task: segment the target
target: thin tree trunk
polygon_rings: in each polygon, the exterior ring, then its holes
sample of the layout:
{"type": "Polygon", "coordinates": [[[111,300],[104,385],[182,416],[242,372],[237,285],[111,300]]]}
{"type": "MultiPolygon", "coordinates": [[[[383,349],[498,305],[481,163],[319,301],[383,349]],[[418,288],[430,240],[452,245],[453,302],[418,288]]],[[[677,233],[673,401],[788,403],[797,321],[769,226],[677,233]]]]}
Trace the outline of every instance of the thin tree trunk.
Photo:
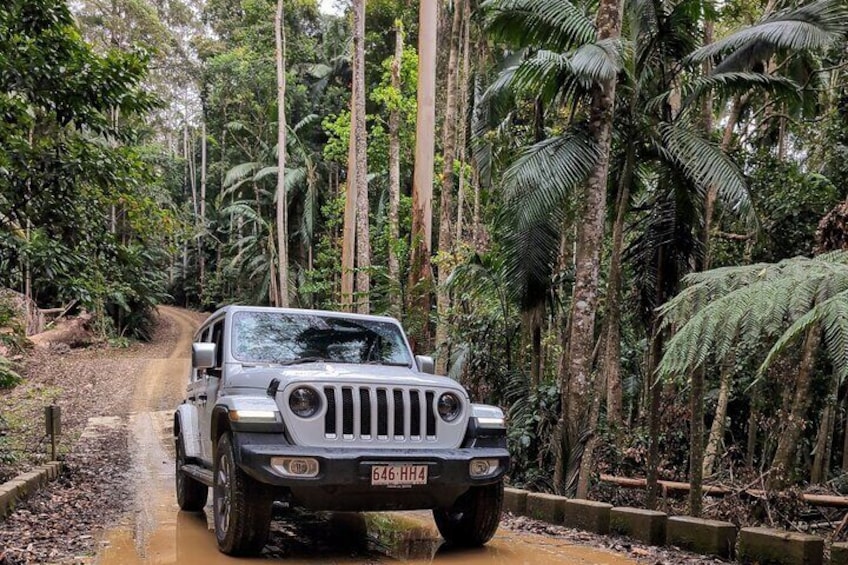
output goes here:
{"type": "Polygon", "coordinates": [[[697,517],[701,516],[704,451],[704,404],[703,400],[704,394],[705,368],[697,367],[692,371],[690,393],[690,440],[689,481],[691,486],[689,500],[689,515],[697,517]]]}
{"type": "Polygon", "coordinates": [[[199,220],[200,232],[198,239],[198,252],[199,270],[200,292],[202,298],[205,286],[205,275],[206,265],[203,241],[204,242],[206,238],[202,236],[205,231],[206,219],[207,168],[207,139],[206,124],[205,117],[202,123],[201,137],[201,157],[200,200],[199,206],[200,210],[199,220]]]}
{"type": "Polygon", "coordinates": [[[356,278],[357,312],[367,315],[370,311],[370,237],[367,171],[365,86],[365,57],[364,53],[365,29],[365,0],[354,0],[353,5],[354,26],[353,35],[354,56],[353,77],[356,86],[353,90],[353,100],[356,108],[351,126],[355,134],[355,143],[356,173],[355,180],[357,192],[356,243],[357,265],[356,278]]]}
{"type": "Polygon", "coordinates": [[[269,280],[269,302],[271,306],[279,306],[278,302],[279,298],[278,283],[277,270],[274,261],[277,255],[275,250],[273,228],[269,234],[267,248],[268,246],[269,280]]]}
{"type": "Polygon", "coordinates": [[[727,417],[727,411],[733,380],[733,373],[734,361],[732,357],[730,360],[723,363],[720,378],[720,384],[715,415],[711,427],[709,437],[705,451],[703,465],[703,475],[707,477],[712,475],[714,470],[716,460],[723,442],[725,431],[725,424],[727,417]]]}
{"type": "MultiPolygon", "coordinates": [[[[448,61],[445,116],[443,126],[443,162],[440,202],[440,215],[438,251],[446,261],[453,249],[451,224],[453,212],[454,164],[456,153],[457,109],[457,93],[458,87],[457,66],[462,24],[462,11],[458,2],[454,2],[448,61]]],[[[448,362],[447,343],[448,339],[447,324],[448,310],[450,306],[450,295],[444,286],[450,273],[449,264],[442,264],[438,269],[436,347],[437,345],[436,374],[446,374],[448,362]]]]}
{"type": "Polygon", "coordinates": [[[476,252],[482,251],[480,243],[481,242],[480,229],[480,183],[479,172],[475,162],[472,171],[473,206],[472,213],[472,235],[476,252]]]}
{"type": "Polygon", "coordinates": [[[412,231],[409,294],[411,298],[410,309],[419,320],[420,327],[413,339],[426,350],[429,346],[430,275],[430,256],[432,247],[432,195],[434,155],[436,59],[438,2],[419,2],[419,37],[418,48],[419,58],[418,75],[416,140],[413,182],[412,231]]]}
{"type": "Polygon", "coordinates": [[[199,216],[199,203],[196,178],[196,170],[194,136],[193,134],[189,136],[187,127],[186,125],[187,147],[187,152],[186,157],[188,161],[189,180],[192,197],[192,203],[195,221],[199,216]]]}
{"type": "Polygon", "coordinates": [[[276,61],[278,117],[278,131],[277,142],[278,146],[277,165],[276,215],[278,270],[277,306],[288,307],[288,241],[287,194],[285,188],[286,142],[286,125],[285,104],[286,82],[285,72],[286,58],[286,40],[283,15],[283,8],[284,0],[278,0],[275,19],[276,61]]]}
{"type": "MultiPolygon", "coordinates": [[[[563,409],[568,416],[566,432],[570,439],[569,445],[576,446],[587,414],[586,399],[590,396],[595,319],[598,297],[598,284],[600,261],[600,251],[603,246],[607,179],[609,167],[616,84],[617,78],[603,81],[593,89],[589,120],[589,131],[599,150],[599,159],[589,176],[577,224],[576,270],[572,301],[569,343],[566,368],[561,385],[563,409]]],[[[622,4],[621,0],[601,0],[597,18],[598,40],[615,39],[620,37],[622,4]]],[[[588,476],[583,476],[578,481],[577,496],[584,499],[588,491],[588,476]]],[[[593,454],[587,445],[582,457],[592,458],[593,454]]],[[[556,489],[562,493],[565,485],[557,484],[556,489]]],[[[566,465],[565,460],[556,461],[558,467],[566,465]]]]}
{"type": "Polygon", "coordinates": [[[842,472],[848,472],[848,393],[846,393],[845,400],[846,405],[844,411],[844,416],[845,420],[844,425],[843,450],[842,457],[842,472]]]}
{"type": "Polygon", "coordinates": [[[814,364],[819,342],[821,331],[818,326],[811,326],[807,331],[802,349],[802,356],[796,379],[795,388],[791,408],[780,436],[772,464],[772,474],[769,481],[769,486],[774,489],[781,488],[786,482],[792,470],[798,444],[805,425],[805,421],[809,404],[809,392],[812,381],[814,364]]]}
{"type": "Polygon", "coordinates": [[[468,108],[468,101],[469,93],[468,89],[470,78],[470,44],[471,12],[470,0],[463,0],[463,25],[462,66],[459,81],[459,134],[458,138],[460,167],[460,174],[458,192],[456,229],[455,241],[460,244],[463,239],[463,217],[465,201],[466,181],[465,167],[466,163],[468,108]]]}
{"type": "Polygon", "coordinates": [[[839,383],[838,375],[834,375],[831,379],[832,387],[828,395],[825,406],[823,410],[816,438],[814,460],[811,472],[810,482],[814,484],[821,484],[827,481],[829,470],[830,455],[831,453],[830,446],[833,436],[833,425],[835,417],[835,410],[837,399],[839,383]]]}
{"type": "MultiPolygon", "coordinates": [[[[648,509],[655,510],[657,506],[659,491],[659,445],[661,426],[661,403],[663,383],[657,377],[655,372],[663,353],[664,335],[660,320],[655,317],[652,330],[652,335],[647,367],[645,373],[647,379],[648,395],[648,405],[647,409],[649,441],[647,463],[647,482],[646,505],[648,509]]],[[[664,249],[660,248],[657,259],[657,267],[656,296],[658,303],[662,303],[664,282],[663,279],[665,255],[664,249]]]]}
{"type": "MultiPolygon", "coordinates": [[[[389,280],[394,284],[398,283],[400,273],[399,260],[397,254],[397,244],[399,237],[399,224],[400,176],[400,108],[394,105],[390,108],[389,123],[389,235],[388,264],[389,280]]],[[[403,31],[402,22],[399,18],[395,23],[395,52],[391,67],[391,87],[399,94],[401,90],[401,77],[400,73],[403,53],[403,31]]],[[[393,306],[400,308],[400,293],[397,288],[389,294],[393,306]]]]}
{"type": "Polygon", "coordinates": [[[612,429],[620,428],[622,413],[621,350],[621,301],[623,239],[625,218],[629,209],[630,191],[635,165],[635,147],[631,144],[627,144],[625,166],[620,180],[616,205],[616,217],[613,226],[607,293],[607,329],[602,368],[607,387],[607,420],[612,429]]]}
{"type": "Polygon", "coordinates": [[[757,386],[752,389],[750,397],[752,399],[749,411],[748,425],[747,430],[746,455],[746,465],[749,469],[753,469],[756,452],[756,448],[758,432],[758,417],[759,411],[756,399],[757,386]]]}

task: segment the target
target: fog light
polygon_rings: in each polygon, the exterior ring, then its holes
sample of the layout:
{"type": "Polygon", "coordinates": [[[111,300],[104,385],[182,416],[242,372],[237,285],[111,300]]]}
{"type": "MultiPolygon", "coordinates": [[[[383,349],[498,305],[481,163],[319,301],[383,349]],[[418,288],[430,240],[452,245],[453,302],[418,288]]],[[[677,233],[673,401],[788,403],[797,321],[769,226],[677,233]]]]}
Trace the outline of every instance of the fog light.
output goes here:
{"type": "Polygon", "coordinates": [[[318,475],[319,471],[319,464],[317,460],[312,458],[292,457],[273,457],[271,460],[271,465],[274,470],[282,476],[298,478],[312,478],[318,475]]]}
{"type": "Polygon", "coordinates": [[[481,478],[490,476],[496,473],[499,467],[499,463],[497,459],[475,459],[470,462],[469,471],[471,477],[476,478],[481,478]]]}

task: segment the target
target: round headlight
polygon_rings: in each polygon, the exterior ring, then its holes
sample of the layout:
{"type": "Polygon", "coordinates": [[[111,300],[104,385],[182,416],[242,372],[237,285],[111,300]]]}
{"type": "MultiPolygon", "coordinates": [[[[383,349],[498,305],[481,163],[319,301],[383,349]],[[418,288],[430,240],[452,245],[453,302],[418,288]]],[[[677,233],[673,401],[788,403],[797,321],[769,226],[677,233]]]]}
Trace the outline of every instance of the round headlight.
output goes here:
{"type": "Polygon", "coordinates": [[[461,402],[458,396],[452,393],[444,393],[439,398],[437,406],[439,414],[444,421],[451,422],[457,419],[461,412],[461,402]]]}
{"type": "Polygon", "coordinates": [[[299,387],[292,391],[289,397],[289,407],[294,414],[302,418],[308,418],[316,414],[320,407],[320,399],[318,394],[314,389],[306,387],[299,387]]]}

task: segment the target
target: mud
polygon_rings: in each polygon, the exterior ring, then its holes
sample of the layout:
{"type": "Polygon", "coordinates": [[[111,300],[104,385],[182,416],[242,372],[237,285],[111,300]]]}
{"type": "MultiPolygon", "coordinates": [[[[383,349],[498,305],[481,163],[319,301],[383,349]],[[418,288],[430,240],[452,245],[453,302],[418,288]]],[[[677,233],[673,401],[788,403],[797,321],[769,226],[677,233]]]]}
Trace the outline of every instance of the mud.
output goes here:
{"type": "MultiPolygon", "coordinates": [[[[230,558],[218,552],[212,527],[210,506],[198,514],[179,512],[174,495],[174,457],[171,430],[172,410],[182,398],[188,369],[190,345],[195,323],[191,317],[176,309],[164,308],[160,311],[180,326],[180,334],[167,358],[151,360],[138,382],[133,403],[135,411],[130,417],[133,475],[136,497],[133,513],[106,536],[103,549],[93,562],[104,565],[157,564],[213,565],[256,561],[230,558]]],[[[502,529],[486,547],[478,550],[458,550],[443,543],[428,512],[385,513],[306,513],[279,508],[263,558],[291,563],[329,564],[405,562],[413,563],[512,564],[623,564],[636,562],[610,552],[571,544],[564,540],[502,529]]]]}

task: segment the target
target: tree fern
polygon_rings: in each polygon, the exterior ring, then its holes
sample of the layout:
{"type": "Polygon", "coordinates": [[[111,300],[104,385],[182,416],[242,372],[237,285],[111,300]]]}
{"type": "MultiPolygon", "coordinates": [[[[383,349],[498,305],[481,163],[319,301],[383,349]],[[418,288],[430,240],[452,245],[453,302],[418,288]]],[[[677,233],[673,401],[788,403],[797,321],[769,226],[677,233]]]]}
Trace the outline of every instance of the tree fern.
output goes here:
{"type": "Polygon", "coordinates": [[[819,324],[823,331],[824,348],[840,378],[848,377],[848,252],[839,251],[812,258],[798,257],[771,264],[758,264],[739,267],[728,267],[691,275],[685,278],[686,288],[660,309],[664,325],[676,332],[669,341],[659,369],[660,375],[667,377],[684,374],[703,365],[711,355],[719,362],[737,350],[740,343],[766,345],[769,349],[757,373],[761,377],[771,364],[814,324],[819,324]]]}

